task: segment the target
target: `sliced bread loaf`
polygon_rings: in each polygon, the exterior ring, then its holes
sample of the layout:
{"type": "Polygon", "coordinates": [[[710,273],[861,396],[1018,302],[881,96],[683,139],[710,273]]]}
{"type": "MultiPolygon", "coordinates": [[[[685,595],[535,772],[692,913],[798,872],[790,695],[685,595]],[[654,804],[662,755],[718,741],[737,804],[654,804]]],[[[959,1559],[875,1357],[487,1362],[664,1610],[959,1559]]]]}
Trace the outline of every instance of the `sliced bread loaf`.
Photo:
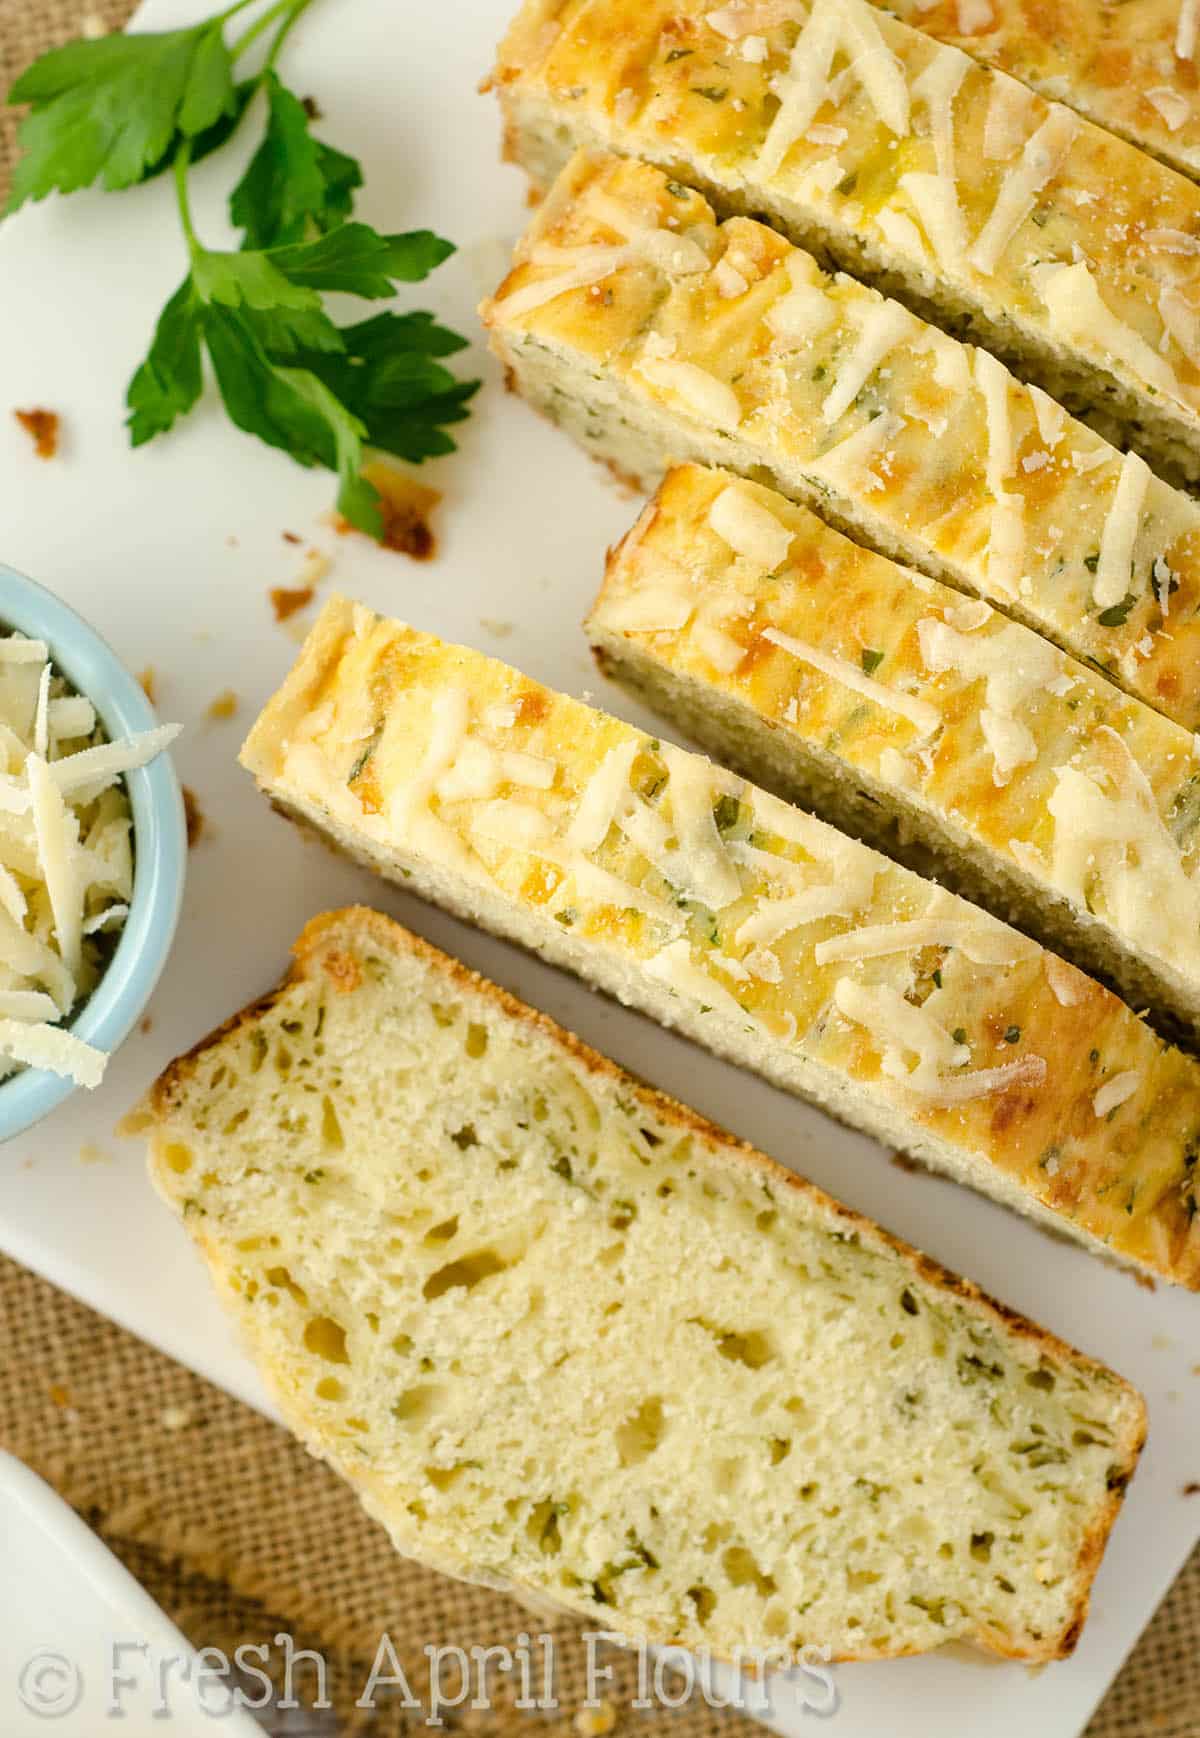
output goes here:
{"type": "Polygon", "coordinates": [[[527,0],[501,49],[494,77],[505,116],[508,151],[546,186],[576,148],[611,150],[646,159],[706,193],[720,214],[761,213],[797,242],[885,289],[937,323],[971,335],[1068,405],[1097,413],[1156,464],[1192,481],[1200,478],[1200,187],[1122,140],[861,0],[715,8],[706,0],[527,0]]]}
{"type": "MultiPolygon", "coordinates": [[[[1018,79],[1047,98],[1062,102],[1195,179],[1200,177],[1200,94],[1197,90],[1198,9],[1187,0],[1125,0],[1114,6],[1106,0],[1056,0],[1051,10],[1038,0],[890,0],[887,9],[909,24],[1018,79]]],[[[731,0],[731,20],[756,11],[756,0],[731,0]]]]}
{"type": "Polygon", "coordinates": [[[448,1573],[548,1601],[632,1640],[790,1655],[811,1644],[853,1660],[921,1652],[957,1637],[1008,1657],[1047,1660],[1070,1652],[1086,1615],[1090,1585],[1144,1436],[1144,1406],[1126,1383],[681,1106],[645,1089],[550,1022],[376,913],[352,909],[313,920],[299,940],[289,980],[165,1072],[134,1123],[149,1133],[153,1181],[193,1236],[288,1424],[353,1485],[402,1551],[448,1573]]]}
{"type": "Polygon", "coordinates": [[[690,465],[674,469],[610,560],[586,629],[606,671],[644,696],[726,764],[939,878],[1114,982],[1133,1005],[1153,1007],[1162,1026],[1200,1037],[1200,740],[988,606],[866,551],[774,491],[719,471],[690,465]]]}
{"type": "Polygon", "coordinates": [[[1195,1196],[1200,1065],[1163,1042],[1110,992],[984,912],[704,760],[533,682],[507,666],[333,598],[315,625],[291,673],[252,729],[241,758],[271,799],[386,875],[576,971],[609,992],[858,1126],[1080,1240],[1184,1284],[1200,1288],[1200,1223],[1195,1196]]]}
{"type": "Polygon", "coordinates": [[[1017,384],[990,354],[963,345],[848,277],[831,278],[773,230],[739,217],[716,226],[706,200],[647,165],[612,157],[578,158],[567,168],[519,246],[513,270],[482,313],[515,388],[598,455],[652,488],[670,459],[691,458],[736,469],[805,502],[859,539],[1021,619],[1188,729],[1200,728],[1200,505],[1068,417],[1044,393],[1017,384]]]}

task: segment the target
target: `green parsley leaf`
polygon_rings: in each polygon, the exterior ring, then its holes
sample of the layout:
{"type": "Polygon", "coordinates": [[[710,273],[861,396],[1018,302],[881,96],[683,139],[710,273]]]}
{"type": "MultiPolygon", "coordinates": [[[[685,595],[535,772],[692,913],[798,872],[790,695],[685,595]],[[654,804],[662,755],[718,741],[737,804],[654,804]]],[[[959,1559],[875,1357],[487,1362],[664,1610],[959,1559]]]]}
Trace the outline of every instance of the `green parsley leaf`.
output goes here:
{"type": "Polygon", "coordinates": [[[861,655],[861,666],[864,673],[870,677],[882,662],[885,654],[882,650],[863,648],[861,655]]]}
{"type": "Polygon", "coordinates": [[[272,249],[272,266],[292,283],[325,292],[351,293],[369,299],[383,299],[394,294],[394,281],[413,282],[421,280],[455,251],[452,244],[428,231],[383,235],[363,223],[347,222],[311,242],[272,249]]]}
{"type": "Polygon", "coordinates": [[[258,310],[312,310],[321,308],[320,296],[312,289],[294,283],[278,269],[271,257],[265,252],[229,252],[198,250],[193,257],[192,276],[201,299],[231,307],[245,306],[258,310]]]}
{"type": "Polygon", "coordinates": [[[236,104],[231,58],[222,36],[222,17],[187,29],[161,33],[118,34],[70,43],[41,57],[10,87],[8,102],[33,105],[18,134],[23,153],[14,172],[7,211],[56,190],[68,192],[100,182],[109,190],[132,186],[159,165],[179,136],[193,137],[216,125],[236,104]]]}
{"type": "Polygon", "coordinates": [[[364,427],[319,380],[305,369],[277,367],[265,353],[245,315],[214,306],[205,317],[207,345],[227,411],[238,426],[307,465],[321,464],[339,473],[338,509],[348,521],[378,539],[383,534],[378,492],[362,476],[364,427]]]}
{"type": "Polygon", "coordinates": [[[274,69],[280,46],[312,0],[234,0],[223,12],[189,29],[78,41],[41,58],[12,86],[10,101],[30,104],[10,205],[95,183],[123,189],[172,167],[191,269],[160,314],[149,352],[129,383],[127,424],[134,447],[167,431],[202,395],[206,351],[227,413],[235,425],[307,465],[328,467],[339,476],[338,507],[347,520],[378,538],[385,533],[379,495],[363,474],[368,445],[414,461],[454,450],[445,428],[463,418],[479,382],[458,380],[441,361],[467,343],[425,312],[385,313],[340,329],[323,306],[323,294],[337,292],[374,300],[391,297],[398,282],[419,282],[454,250],[429,230],[386,235],[350,218],[362,173],[356,160],[311,135],[311,110],[283,85],[274,69]],[[260,88],[267,98],[265,134],[231,196],[231,216],[244,233],[238,251],[209,250],[196,233],[187,190],[190,166],[228,142],[260,88]],[[234,63],[267,28],[275,31],[259,72],[238,81],[234,63]],[[228,45],[224,25],[251,5],[258,16],[228,45]]]}
{"type": "Polygon", "coordinates": [[[297,359],[315,375],[363,422],[370,445],[413,463],[450,452],[455,444],[443,428],[466,418],[468,403],[480,386],[478,381],[461,382],[435,359],[460,349],[466,341],[436,324],[431,315],[383,313],[353,326],[339,329],[344,348],[339,353],[303,355],[297,359]]]}
{"type": "Polygon", "coordinates": [[[258,249],[302,242],[314,232],[323,233],[344,222],[352,212],[354,191],[363,183],[358,162],[311,137],[309,116],[302,102],[270,70],[263,79],[269,107],[266,135],[230,198],[231,219],[245,231],[244,247],[258,249]]]}
{"type": "Polygon", "coordinates": [[[277,370],[278,376],[326,422],[334,443],[336,469],[339,475],[338,510],[346,520],[377,539],[382,537],[384,528],[378,491],[361,474],[363,459],[362,442],[368,430],[314,373],[304,370],[277,370]]]}
{"type": "Polygon", "coordinates": [[[176,418],[187,413],[199,399],[203,385],[199,309],[190,275],[167,303],[159,319],[151,351],[130,382],[127,400],[130,411],[128,422],[131,444],[136,447],[171,428],[176,418]]]}

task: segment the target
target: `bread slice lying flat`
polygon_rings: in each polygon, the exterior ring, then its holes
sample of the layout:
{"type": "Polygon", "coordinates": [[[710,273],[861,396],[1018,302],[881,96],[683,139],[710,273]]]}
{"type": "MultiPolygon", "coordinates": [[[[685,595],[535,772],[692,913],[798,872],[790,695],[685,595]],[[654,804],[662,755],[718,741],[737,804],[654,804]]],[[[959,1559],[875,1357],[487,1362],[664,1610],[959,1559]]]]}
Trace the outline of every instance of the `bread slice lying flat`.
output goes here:
{"type": "Polygon", "coordinates": [[[532,221],[510,274],[482,313],[515,388],[600,457],[652,488],[670,459],[691,458],[736,469],[807,503],[857,538],[956,587],[985,596],[1191,730],[1200,725],[1200,504],[1149,475],[1140,460],[1117,452],[1036,390],[1020,386],[988,353],[962,345],[847,277],[830,278],[773,230],[741,217],[716,226],[706,200],[647,165],[611,157],[574,159],[532,221]]]}
{"type": "Polygon", "coordinates": [[[918,312],[977,338],[1063,402],[1095,411],[1157,465],[1200,480],[1200,188],[1137,149],[861,0],[713,7],[708,0],[527,0],[501,49],[493,80],[503,105],[508,152],[546,186],[576,148],[612,150],[646,159],[705,192],[721,214],[762,213],[796,241],[900,297],[918,312]]]}
{"type": "Polygon", "coordinates": [[[531,1594],[633,1639],[788,1654],[811,1642],[854,1660],[920,1652],[957,1637],[1009,1657],[1048,1660],[1070,1652],[1086,1615],[1089,1588],[1145,1432],[1141,1397],[1117,1377],[674,1102],[645,1089],[555,1025],[378,914],[352,909],[313,920],[299,940],[289,980],[165,1072],[136,1121],[150,1133],[152,1179],[193,1235],[289,1425],[352,1483],[402,1551],[453,1575],[531,1594]]]}
{"type": "Polygon", "coordinates": [[[1200,740],[992,609],[865,550],[774,491],[716,470],[690,465],[673,470],[611,559],[586,629],[606,671],[642,695],[725,763],[922,868],[1113,981],[1134,1006],[1154,1007],[1164,1026],[1200,1034],[1200,740]]]}
{"type": "Polygon", "coordinates": [[[577,972],[598,986],[856,1125],[1086,1243],[1193,1287],[1200,1286],[1200,1218],[1195,1209],[1196,1130],[1200,1125],[1200,1065],[1162,1042],[1111,993],[992,917],[706,761],[533,682],[507,666],[334,598],[320,615],[287,681],[256,722],[241,757],[271,799],[389,877],[577,972]]]}
{"type": "MultiPolygon", "coordinates": [[[[1200,176],[1200,94],[1197,90],[1196,64],[1200,41],[1196,9],[1177,0],[1126,0],[1115,7],[1104,0],[1056,0],[1051,12],[1037,0],[986,0],[967,6],[960,0],[889,0],[889,10],[907,23],[1016,78],[1044,96],[1066,104],[1193,178],[1200,176]]],[[[754,0],[744,9],[735,0],[730,9],[733,20],[754,9],[754,0]]]]}

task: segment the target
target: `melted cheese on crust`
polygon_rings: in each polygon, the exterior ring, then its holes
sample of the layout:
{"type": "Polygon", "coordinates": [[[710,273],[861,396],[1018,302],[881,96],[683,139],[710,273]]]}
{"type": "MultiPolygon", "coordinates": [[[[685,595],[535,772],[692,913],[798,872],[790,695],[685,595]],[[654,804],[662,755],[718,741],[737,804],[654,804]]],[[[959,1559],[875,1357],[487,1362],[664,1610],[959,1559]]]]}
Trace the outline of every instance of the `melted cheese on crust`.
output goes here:
{"type": "Polygon", "coordinates": [[[378,853],[396,875],[410,861],[418,874],[451,871],[465,852],[462,888],[483,887],[530,923],[569,929],[574,944],[674,990],[697,1029],[717,1014],[804,1053],[860,1093],[896,1104],[914,1125],[939,1131],[1131,1257],[1200,1279],[1200,1238],[1191,1234],[1181,1193],[1200,1067],[1162,1045],[1114,996],[1083,978],[1079,1004],[1066,1009],[1050,991],[1039,950],[1025,951],[1013,964],[974,965],[962,949],[880,955],[854,966],[816,964],[816,944],[864,926],[973,915],[973,908],[785,804],[602,713],[541,688],[510,668],[335,600],[326,606],[290,679],[253,730],[242,757],[278,800],[329,819],[347,842],[378,853]],[[550,788],[522,787],[521,799],[542,814],[548,827],[532,853],[481,837],[472,827],[477,799],[440,802],[429,772],[476,738],[555,766],[550,788]],[[842,899],[857,864],[869,897],[852,915],[827,914],[777,938],[778,981],[725,969],[748,954],[738,934],[746,920],[803,884],[842,899]],[[900,1080],[870,1028],[832,1015],[839,982],[905,1009],[901,1062],[921,1067],[920,1081],[900,1080]],[[674,934],[634,906],[589,902],[570,869],[572,852],[595,840],[588,861],[637,892],[674,903],[685,927],[674,934]],[[683,888],[617,823],[632,804],[662,823],[667,847],[689,872],[683,888]],[[1093,1049],[1109,1074],[1139,1070],[1144,1081],[1110,1122],[1096,1123],[1093,1049]],[[718,911],[700,901],[699,863],[715,849],[737,882],[738,895],[718,911]],[[413,786],[455,848],[413,830],[413,786]],[[697,793],[707,778],[718,845],[696,821],[697,793]],[[516,719],[499,734],[493,708],[512,705],[516,719]],[[591,799],[592,781],[604,768],[604,802],[591,799]],[[1060,1160],[1054,1177],[1040,1161],[1052,1150],[1060,1160]],[[435,703],[441,695],[455,696],[442,718],[435,703]],[[362,761],[363,730],[374,746],[362,761]],[[629,773],[623,789],[612,768],[629,773]]]}
{"type": "MultiPolygon", "coordinates": [[[[902,790],[943,834],[965,831],[981,850],[1027,875],[1160,974],[1162,1005],[1200,1026],[1200,770],[1193,737],[997,612],[933,582],[921,593],[897,564],[866,550],[761,484],[737,483],[739,495],[778,525],[791,544],[787,562],[768,572],[733,549],[711,524],[711,504],[734,488],[726,473],[689,464],[672,470],[636,531],[615,550],[588,626],[592,635],[619,633],[664,668],[747,706],[804,749],[836,757],[851,784],[864,778],[902,790]],[[739,639],[750,654],[731,671],[714,666],[687,620],[701,598],[709,608],[738,608],[739,639]],[[674,575],[682,625],[653,635],[628,624],[631,605],[644,591],[654,594],[664,574],[674,575]],[[930,709],[940,728],[932,743],[915,741],[910,720],[872,691],[930,709]],[[797,681],[796,647],[807,660],[797,681]]],[[[818,945],[820,961],[862,958],[867,942],[851,936],[818,945]]],[[[1070,971],[1064,966],[1050,987],[1072,996],[1070,971]]],[[[1142,995],[1132,983],[1125,992],[1139,1006],[1142,995]]]]}
{"type": "Polygon", "coordinates": [[[1051,14],[1039,0],[985,0],[984,5],[965,7],[962,0],[889,0],[888,9],[910,24],[1060,101],[1065,101],[1103,127],[1126,138],[1193,177],[1200,175],[1200,95],[1184,63],[1194,61],[1197,9],[1194,0],[1129,0],[1115,7],[1098,0],[1057,0],[1051,14]]]}
{"type": "MultiPolygon", "coordinates": [[[[991,323],[993,348],[1010,342],[1028,369],[1065,358],[1103,406],[1112,375],[1183,443],[1179,463],[1200,432],[1200,374],[1180,347],[1160,307],[1160,293],[1200,302],[1200,255],[1162,247],[1160,237],[1200,235],[1200,188],[1059,104],[1013,90],[1012,81],[861,0],[798,0],[764,37],[767,55],[756,63],[730,57],[728,38],[711,26],[703,0],[568,0],[556,9],[554,33],[538,36],[517,19],[495,78],[519,147],[521,102],[526,98],[589,149],[598,143],[669,166],[692,160],[735,209],[750,202],[801,233],[815,231],[848,268],[862,273],[861,237],[889,270],[935,298],[944,283],[948,314],[966,307],[991,323]],[[1070,261],[1059,304],[1084,295],[1084,272],[1095,278],[1095,306],[1084,322],[1039,294],[1038,264],[1070,261]]],[[[1170,443],[1148,426],[1134,440],[1167,455],[1170,443]]]]}
{"type": "Polygon", "coordinates": [[[613,159],[579,159],[564,173],[555,195],[535,217],[512,274],[484,314],[502,357],[517,366],[525,342],[567,353],[581,369],[616,381],[651,407],[690,421],[695,413],[678,404],[678,380],[648,380],[645,370],[689,364],[727,393],[738,418],[730,463],[783,469],[814,499],[846,503],[915,564],[993,599],[1071,652],[1099,663],[1123,687],[1190,729],[1200,727],[1200,505],[1151,476],[1144,490],[1126,608],[1098,608],[1093,595],[1102,541],[1123,472],[1116,450],[1007,374],[994,360],[919,322],[855,281],[824,276],[812,259],[763,226],[738,218],[721,225],[720,238],[755,281],[735,303],[721,296],[709,273],[677,279],[639,265],[621,268],[605,281],[606,298],[580,289],[515,320],[504,313],[508,297],[543,275],[530,256],[546,239],[561,247],[590,247],[613,230],[593,219],[590,205],[597,189],[641,207],[657,199],[660,223],[690,230],[712,222],[708,204],[645,164],[613,159]],[[805,306],[780,336],[774,317],[800,294],[805,306]],[[1155,581],[1156,564],[1170,571],[1174,587],[1168,599],[1155,581]],[[880,350],[881,342],[905,331],[911,335],[880,350]]]}

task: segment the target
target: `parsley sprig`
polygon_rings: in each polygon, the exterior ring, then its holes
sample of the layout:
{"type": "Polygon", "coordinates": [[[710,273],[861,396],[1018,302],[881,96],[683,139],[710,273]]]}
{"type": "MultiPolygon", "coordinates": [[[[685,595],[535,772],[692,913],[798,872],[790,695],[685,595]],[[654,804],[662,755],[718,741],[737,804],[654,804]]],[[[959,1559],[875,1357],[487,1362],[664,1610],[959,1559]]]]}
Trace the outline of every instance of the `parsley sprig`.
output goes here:
{"type": "Polygon", "coordinates": [[[216,15],[186,29],[74,41],[41,57],[12,85],[7,101],[31,106],[18,134],[22,148],[7,208],[97,184],[116,191],[171,172],[188,256],[188,273],[162,310],[149,352],[128,386],[128,426],[134,447],[163,433],[192,408],[203,391],[205,353],[232,422],[304,464],[325,466],[339,475],[338,508],[350,522],[377,537],[384,533],[378,493],[362,473],[367,448],[379,449],[415,463],[455,449],[446,427],[463,419],[479,382],[461,382],[443,363],[468,342],[424,312],[383,313],[339,327],[324,308],[323,295],[336,292],[376,301],[391,298],[398,283],[422,281],[454,248],[429,230],[387,235],[353,219],[354,194],[363,182],[359,162],[312,135],[313,108],[288,89],[275,70],[283,43],[313,0],[237,0],[216,15]],[[197,234],[189,198],[189,169],[228,141],[259,94],[266,110],[263,137],[229,200],[230,217],[242,234],[238,250],[209,249],[197,234]],[[241,58],[266,35],[270,40],[258,71],[238,77],[241,58]],[[253,6],[259,10],[235,35],[232,21],[253,6]]]}

